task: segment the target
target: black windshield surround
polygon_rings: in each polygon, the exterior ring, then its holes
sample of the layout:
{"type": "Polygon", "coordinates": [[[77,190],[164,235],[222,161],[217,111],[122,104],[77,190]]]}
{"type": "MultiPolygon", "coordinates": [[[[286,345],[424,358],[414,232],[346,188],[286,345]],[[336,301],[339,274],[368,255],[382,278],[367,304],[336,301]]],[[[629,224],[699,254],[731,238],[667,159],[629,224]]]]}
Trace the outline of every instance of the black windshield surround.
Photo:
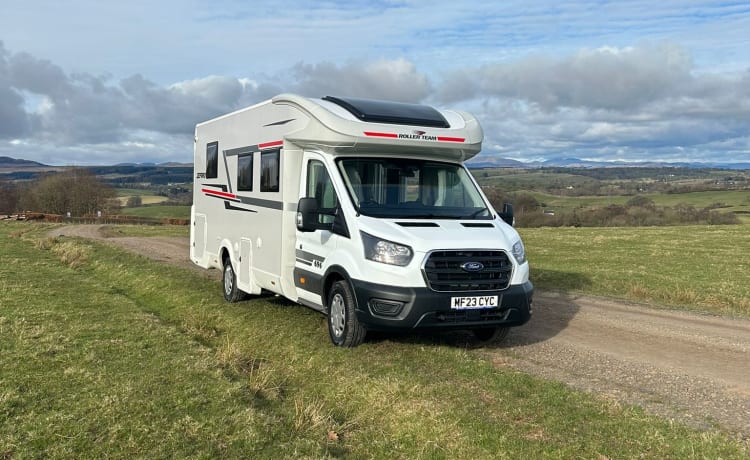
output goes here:
{"type": "Polygon", "coordinates": [[[336,162],[343,177],[353,204],[360,214],[380,218],[490,220],[493,216],[467,170],[459,164],[423,160],[388,157],[390,158],[342,158],[336,162]]]}

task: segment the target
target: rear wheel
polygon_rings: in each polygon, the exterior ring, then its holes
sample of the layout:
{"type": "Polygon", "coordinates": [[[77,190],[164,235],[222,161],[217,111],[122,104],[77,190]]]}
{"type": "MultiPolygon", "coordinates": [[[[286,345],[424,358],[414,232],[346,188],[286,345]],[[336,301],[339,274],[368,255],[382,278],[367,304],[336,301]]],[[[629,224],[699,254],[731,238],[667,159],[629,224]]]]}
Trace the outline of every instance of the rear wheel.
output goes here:
{"type": "Polygon", "coordinates": [[[332,284],[328,297],[328,327],[330,337],[334,345],[345,347],[354,347],[362,343],[366,334],[366,330],[364,326],[360,324],[356,316],[355,307],[355,300],[348,282],[344,280],[339,280],[332,284]]]}
{"type": "Polygon", "coordinates": [[[499,342],[503,340],[508,335],[509,329],[508,327],[493,327],[491,328],[475,329],[472,331],[474,335],[480,342],[487,343],[499,342]]]}
{"type": "Polygon", "coordinates": [[[238,289],[237,284],[237,278],[230,259],[227,258],[224,264],[222,281],[223,287],[223,292],[225,300],[229,302],[238,302],[244,298],[244,292],[238,289]]]}

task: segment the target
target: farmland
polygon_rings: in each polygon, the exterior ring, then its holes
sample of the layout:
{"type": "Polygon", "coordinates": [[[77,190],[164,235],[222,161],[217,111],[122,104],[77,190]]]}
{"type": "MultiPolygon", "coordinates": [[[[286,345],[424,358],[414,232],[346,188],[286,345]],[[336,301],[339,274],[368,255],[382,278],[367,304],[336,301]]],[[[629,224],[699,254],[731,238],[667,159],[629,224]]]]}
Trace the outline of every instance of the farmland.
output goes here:
{"type": "MultiPolygon", "coordinates": [[[[0,320],[2,381],[0,410],[8,421],[0,426],[0,450],[5,456],[98,457],[290,457],[444,458],[633,457],[656,458],[742,458],[748,454],[742,444],[717,430],[701,431],[645,414],[642,410],[493,365],[464,346],[433,336],[377,338],[352,351],[329,347],[322,316],[271,296],[230,306],[224,303],[215,283],[182,269],[167,267],[98,243],[82,240],[45,238],[45,227],[1,223],[0,238],[7,262],[1,269],[3,307],[0,320]]],[[[556,260],[529,253],[554,275],[556,260]]],[[[542,283],[551,288],[563,279],[552,276],[542,283]]],[[[528,234],[529,241],[546,236],[528,234]]]]}

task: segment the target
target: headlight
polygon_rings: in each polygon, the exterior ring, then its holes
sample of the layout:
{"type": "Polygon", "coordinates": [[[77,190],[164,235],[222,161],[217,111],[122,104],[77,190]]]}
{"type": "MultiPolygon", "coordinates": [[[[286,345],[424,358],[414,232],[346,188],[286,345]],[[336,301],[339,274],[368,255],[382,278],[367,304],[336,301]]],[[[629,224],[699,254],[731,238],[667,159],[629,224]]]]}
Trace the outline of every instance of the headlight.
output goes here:
{"type": "Polygon", "coordinates": [[[525,249],[523,244],[521,240],[518,240],[512,247],[512,253],[514,257],[517,261],[519,265],[524,263],[526,260],[525,249]]]}
{"type": "Polygon", "coordinates": [[[410,247],[378,238],[360,231],[362,238],[364,247],[365,255],[367,259],[382,263],[400,266],[405,266],[409,264],[413,256],[413,253],[410,247]]]}

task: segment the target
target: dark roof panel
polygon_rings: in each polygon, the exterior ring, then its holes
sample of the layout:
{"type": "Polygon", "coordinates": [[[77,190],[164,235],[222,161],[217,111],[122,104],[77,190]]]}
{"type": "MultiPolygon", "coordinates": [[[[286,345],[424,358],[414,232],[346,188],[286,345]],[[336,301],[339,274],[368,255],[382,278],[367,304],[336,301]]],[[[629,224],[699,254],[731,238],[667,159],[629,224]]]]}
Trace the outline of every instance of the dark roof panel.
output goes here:
{"type": "Polygon", "coordinates": [[[364,122],[370,122],[442,128],[450,128],[449,124],[439,111],[430,106],[415,104],[386,101],[326,96],[322,99],[336,104],[342,107],[364,122]]]}

